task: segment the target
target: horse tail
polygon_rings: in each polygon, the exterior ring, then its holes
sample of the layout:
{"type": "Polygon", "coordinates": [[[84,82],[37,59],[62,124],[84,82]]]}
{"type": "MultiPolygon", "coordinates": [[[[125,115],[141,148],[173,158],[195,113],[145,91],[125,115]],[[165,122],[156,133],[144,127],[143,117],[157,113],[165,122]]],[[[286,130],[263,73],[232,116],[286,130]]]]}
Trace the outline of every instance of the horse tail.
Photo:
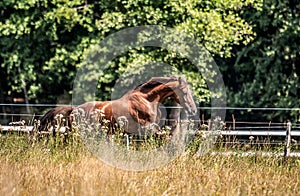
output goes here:
{"type": "Polygon", "coordinates": [[[54,108],[51,109],[45,113],[42,117],[39,118],[40,124],[38,128],[39,131],[44,131],[48,130],[48,126],[50,122],[54,119],[54,108]]]}
{"type": "Polygon", "coordinates": [[[73,110],[73,107],[71,106],[60,106],[51,109],[45,113],[42,117],[39,118],[40,124],[39,128],[38,126],[38,131],[49,131],[49,130],[51,126],[55,126],[57,124],[56,119],[55,119],[57,115],[62,115],[61,118],[66,120],[59,126],[67,126],[67,125],[71,126],[70,115],[73,110]]]}

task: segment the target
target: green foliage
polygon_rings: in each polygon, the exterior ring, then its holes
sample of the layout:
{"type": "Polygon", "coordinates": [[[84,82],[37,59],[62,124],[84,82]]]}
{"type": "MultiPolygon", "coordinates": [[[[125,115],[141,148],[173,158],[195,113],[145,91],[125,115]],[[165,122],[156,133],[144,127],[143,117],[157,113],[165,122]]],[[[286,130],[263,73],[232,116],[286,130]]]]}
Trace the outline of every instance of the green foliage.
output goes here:
{"type": "MultiPolygon", "coordinates": [[[[72,95],[72,85],[78,67],[87,65],[83,61],[88,55],[90,50],[104,38],[122,29],[143,25],[160,25],[174,28],[183,31],[201,43],[210,53],[223,57],[230,57],[233,46],[240,44],[247,44],[255,37],[251,25],[240,16],[248,9],[255,10],[260,9],[261,0],[233,1],[196,1],[192,0],[184,1],[120,1],[91,2],[79,0],[71,1],[64,0],[50,1],[45,0],[41,1],[35,0],[17,2],[12,0],[6,0],[0,3],[1,12],[0,27],[0,52],[1,72],[4,76],[0,78],[4,101],[11,101],[9,97],[25,96],[32,102],[41,102],[48,103],[59,102],[59,95],[66,93],[72,95]]],[[[86,76],[86,80],[101,76],[98,85],[98,99],[108,99],[111,95],[111,88],[119,76],[130,72],[135,73],[151,60],[163,63],[169,63],[181,72],[186,75],[193,85],[194,90],[201,101],[208,101],[210,96],[203,78],[200,72],[191,67],[191,63],[187,63],[187,60],[171,52],[157,49],[146,49],[141,48],[126,53],[107,65],[105,69],[97,75],[92,74],[86,76]]],[[[71,100],[63,100],[67,102],[71,100]]]]}
{"type": "Polygon", "coordinates": [[[1,38],[0,44],[1,56],[1,71],[6,77],[1,77],[1,87],[8,97],[22,96],[23,92],[27,91],[29,100],[37,102],[52,102],[65,90],[70,90],[74,76],[76,72],[75,65],[80,62],[83,51],[88,47],[91,38],[88,35],[91,30],[91,18],[87,17],[90,13],[91,9],[88,5],[82,5],[82,1],[56,1],[52,2],[42,1],[28,1],[15,3],[15,1],[5,1],[0,4],[1,10],[0,30],[1,38]]]}
{"type": "MultiPolygon", "coordinates": [[[[106,36],[106,32],[110,32],[132,26],[147,25],[162,25],[169,26],[184,32],[204,45],[206,49],[213,54],[216,54],[223,57],[229,57],[233,45],[240,44],[248,44],[254,37],[251,26],[240,17],[239,13],[248,6],[254,9],[258,9],[260,5],[259,2],[251,1],[243,3],[236,3],[236,6],[223,6],[224,2],[212,2],[212,3],[188,1],[189,2],[166,2],[159,1],[155,2],[141,1],[116,1],[117,6],[113,13],[106,13],[102,15],[102,18],[96,21],[97,26],[102,29],[102,34],[106,36]]],[[[149,66],[150,62],[168,63],[186,75],[193,85],[193,90],[195,91],[199,101],[209,102],[210,94],[207,88],[206,83],[198,69],[196,71],[192,64],[185,59],[178,57],[178,54],[158,49],[153,49],[141,48],[137,50],[130,51],[117,59],[105,68],[105,70],[117,70],[114,72],[105,72],[101,75],[106,77],[100,77],[99,96],[110,98],[110,88],[103,89],[103,85],[108,84],[114,84],[117,77],[121,76],[125,83],[129,84],[132,79],[129,76],[151,70],[149,66]],[[128,80],[124,79],[123,76],[127,76],[128,80]]]]}
{"type": "MultiPolygon", "coordinates": [[[[253,107],[299,107],[299,93],[300,83],[299,79],[300,71],[299,66],[300,60],[299,56],[300,34],[300,14],[299,16],[300,5],[292,1],[265,1],[261,11],[254,13],[245,12],[248,22],[254,25],[257,38],[247,46],[239,49],[233,66],[229,64],[224,66],[232,70],[227,72],[230,74],[229,79],[231,81],[230,98],[230,105],[234,106],[253,107]]],[[[297,112],[286,111],[282,111],[265,115],[268,120],[285,120],[288,118],[297,120],[297,112]]]]}

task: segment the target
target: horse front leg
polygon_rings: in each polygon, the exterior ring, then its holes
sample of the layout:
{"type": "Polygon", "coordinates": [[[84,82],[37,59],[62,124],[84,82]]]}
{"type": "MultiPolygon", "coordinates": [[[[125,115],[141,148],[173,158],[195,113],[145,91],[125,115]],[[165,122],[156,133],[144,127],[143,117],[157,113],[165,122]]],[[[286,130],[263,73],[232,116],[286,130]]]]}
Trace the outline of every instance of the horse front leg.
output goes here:
{"type": "Polygon", "coordinates": [[[171,109],[171,111],[169,117],[171,121],[170,123],[171,129],[171,135],[177,134],[178,133],[180,128],[179,124],[180,122],[180,109],[178,108],[173,108],[175,109],[171,109]]]}

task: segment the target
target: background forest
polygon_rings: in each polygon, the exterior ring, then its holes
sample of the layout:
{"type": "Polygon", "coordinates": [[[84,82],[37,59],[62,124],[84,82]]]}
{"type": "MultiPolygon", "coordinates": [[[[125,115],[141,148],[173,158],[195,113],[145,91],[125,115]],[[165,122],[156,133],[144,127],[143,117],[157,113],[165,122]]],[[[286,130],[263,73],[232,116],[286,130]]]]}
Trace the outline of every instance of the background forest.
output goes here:
{"type": "MultiPolygon", "coordinates": [[[[299,80],[300,70],[300,55],[299,51],[300,43],[300,5],[294,0],[275,1],[247,0],[214,0],[210,1],[182,0],[174,1],[166,0],[162,1],[110,0],[103,1],[77,0],[72,1],[64,0],[29,0],[25,1],[3,0],[0,4],[0,103],[16,103],[19,97],[23,99],[25,103],[71,103],[73,84],[77,69],[82,65],[89,50],[107,36],[126,28],[144,25],[159,25],[181,30],[192,36],[210,52],[217,64],[222,74],[227,89],[227,105],[233,107],[299,107],[300,84],[299,80]]],[[[135,72],[143,67],[147,62],[156,60],[176,66],[187,76],[202,105],[209,105],[210,94],[200,73],[191,68],[186,60],[161,49],[153,50],[141,49],[130,51],[112,62],[100,73],[101,77],[98,86],[98,99],[103,100],[110,99],[111,90],[119,76],[127,72],[135,72]]],[[[284,111],[274,113],[264,113],[271,118],[276,119],[288,118],[284,111]]],[[[255,117],[238,112],[238,117],[250,119],[255,117]]],[[[295,115],[291,111],[289,115],[295,115]]]]}

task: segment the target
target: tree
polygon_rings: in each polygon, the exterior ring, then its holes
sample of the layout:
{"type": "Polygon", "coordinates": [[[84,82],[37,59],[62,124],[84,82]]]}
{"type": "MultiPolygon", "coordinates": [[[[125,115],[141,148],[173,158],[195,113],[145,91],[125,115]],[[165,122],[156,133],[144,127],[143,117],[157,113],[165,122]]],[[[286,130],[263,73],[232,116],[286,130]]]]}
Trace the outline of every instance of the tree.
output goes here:
{"type": "MultiPolygon", "coordinates": [[[[254,26],[254,30],[257,35],[254,41],[250,42],[250,44],[236,50],[237,58],[231,59],[231,63],[235,66],[231,66],[229,61],[227,65],[223,65],[225,69],[231,69],[231,73],[226,80],[230,81],[230,96],[229,103],[231,106],[248,107],[276,107],[283,108],[287,107],[291,108],[295,107],[299,107],[299,89],[300,85],[299,80],[300,70],[299,66],[300,60],[299,50],[300,40],[300,14],[300,5],[293,1],[265,1],[261,11],[256,12],[255,14],[246,12],[244,16],[248,22],[254,26]]],[[[259,114],[269,120],[283,120],[288,118],[295,119],[296,111],[276,111],[267,112],[265,111],[259,114]]],[[[257,118],[255,115],[248,115],[241,118],[257,118]]]]}
{"type": "Polygon", "coordinates": [[[81,60],[81,56],[84,50],[89,47],[90,33],[94,29],[91,27],[90,8],[84,4],[80,0],[74,1],[59,1],[59,2],[31,0],[32,1],[4,1],[0,3],[1,10],[0,29],[1,38],[0,43],[0,49],[1,73],[3,73],[1,80],[1,88],[6,101],[12,101],[8,97],[25,96],[32,102],[41,103],[56,101],[57,97],[66,91],[69,92],[72,87],[72,81],[76,72],[76,66],[81,60]]]}
{"type": "MultiPolygon", "coordinates": [[[[49,103],[58,101],[57,97],[65,92],[70,95],[72,91],[72,84],[77,69],[82,63],[91,47],[98,44],[105,37],[119,30],[140,25],[160,25],[167,26],[184,31],[201,43],[210,52],[221,57],[230,57],[233,46],[240,44],[244,45],[250,42],[254,37],[251,25],[241,18],[241,11],[249,9],[255,10],[260,8],[261,1],[250,0],[242,1],[222,1],[218,0],[210,1],[197,1],[193,0],[181,1],[143,1],[123,0],[99,2],[95,1],[83,1],[79,0],[71,1],[64,0],[56,1],[44,1],[32,0],[24,2],[17,2],[8,0],[0,3],[1,12],[0,27],[0,51],[1,73],[5,73],[1,80],[1,85],[7,101],[7,97],[25,93],[30,102],[45,102],[49,103]]],[[[204,101],[208,101],[210,96],[205,83],[200,73],[191,68],[187,60],[173,54],[157,49],[150,49],[140,48],[128,52],[108,65],[99,81],[99,93],[100,99],[106,99],[110,97],[111,88],[120,74],[136,70],[150,59],[160,59],[164,62],[177,66],[187,75],[188,79],[192,81],[194,90],[199,94],[204,101]]]]}
{"type": "MultiPolygon", "coordinates": [[[[99,29],[106,35],[127,27],[146,25],[159,25],[168,26],[185,32],[195,38],[198,42],[203,44],[208,51],[223,58],[232,56],[230,52],[233,46],[239,44],[248,44],[254,37],[251,26],[242,19],[239,14],[242,9],[259,9],[261,2],[251,1],[246,1],[242,3],[239,1],[222,1],[202,2],[192,1],[154,1],[116,1],[115,9],[108,14],[104,14],[96,23],[99,29]]],[[[116,72],[105,71],[102,75],[107,77],[102,78],[100,84],[114,83],[117,77],[127,72],[134,73],[143,71],[141,65],[147,64],[151,61],[159,59],[161,61],[173,65],[185,74],[194,85],[194,90],[202,101],[209,102],[210,94],[203,78],[199,72],[191,67],[191,63],[175,54],[163,50],[155,49],[154,50],[142,48],[137,50],[132,50],[110,65],[106,70],[116,70],[116,72]]],[[[106,91],[99,91],[102,96],[109,97],[110,89],[106,91]]]]}

